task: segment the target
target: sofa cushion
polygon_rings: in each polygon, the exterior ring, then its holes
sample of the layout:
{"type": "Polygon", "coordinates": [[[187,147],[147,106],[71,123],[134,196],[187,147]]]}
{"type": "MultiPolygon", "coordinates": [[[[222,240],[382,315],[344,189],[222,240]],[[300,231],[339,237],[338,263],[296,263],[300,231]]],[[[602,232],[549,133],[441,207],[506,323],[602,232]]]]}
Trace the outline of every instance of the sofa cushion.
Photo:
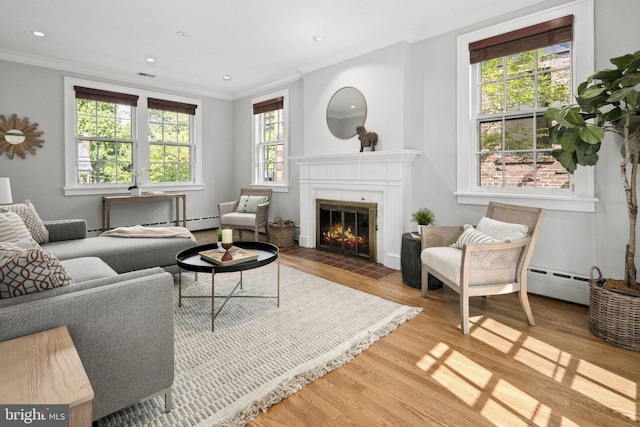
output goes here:
{"type": "Polygon", "coordinates": [[[476,230],[472,225],[466,224],[464,226],[464,230],[462,234],[458,237],[457,241],[453,244],[451,246],[458,249],[462,249],[465,244],[478,243],[494,243],[502,241],[495,238],[481,231],[476,230]]]}
{"type": "Polygon", "coordinates": [[[0,248],[0,299],[10,298],[47,290],[73,283],[72,279],[57,258],[43,249],[23,249],[17,246],[5,243],[0,248]]]}
{"type": "Polygon", "coordinates": [[[59,260],[66,260],[82,256],[99,257],[118,273],[154,267],[176,266],[176,254],[185,249],[196,246],[195,238],[125,238],[104,236],[81,239],[48,243],[42,247],[56,256],[59,260]]]}
{"type": "Polygon", "coordinates": [[[31,234],[18,214],[14,212],[2,212],[0,215],[0,242],[17,242],[21,240],[25,240],[31,238],[31,234]]]}
{"type": "Polygon", "coordinates": [[[40,244],[49,242],[49,233],[43,222],[38,215],[33,205],[28,199],[24,203],[5,205],[0,205],[0,212],[6,213],[7,212],[14,212],[19,215],[35,241],[40,244]]]}
{"type": "Polygon", "coordinates": [[[269,200],[266,196],[248,196],[244,195],[240,197],[240,198],[236,212],[247,213],[256,213],[257,211],[258,205],[265,203],[269,200]]]}
{"type": "Polygon", "coordinates": [[[481,231],[497,239],[504,241],[512,241],[525,238],[528,234],[528,228],[526,225],[514,223],[508,223],[491,219],[493,218],[483,217],[478,223],[476,227],[478,231],[481,231]]]}
{"type": "Polygon", "coordinates": [[[79,257],[60,261],[75,283],[85,282],[86,281],[106,277],[117,276],[118,274],[102,260],[97,257],[79,257]]]}

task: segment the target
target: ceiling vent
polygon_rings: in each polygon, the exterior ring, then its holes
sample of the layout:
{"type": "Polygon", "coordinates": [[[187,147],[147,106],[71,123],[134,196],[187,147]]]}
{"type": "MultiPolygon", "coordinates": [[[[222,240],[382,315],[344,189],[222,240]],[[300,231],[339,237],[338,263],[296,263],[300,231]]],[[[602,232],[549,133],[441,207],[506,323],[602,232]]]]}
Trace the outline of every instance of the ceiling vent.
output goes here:
{"type": "Polygon", "coordinates": [[[141,72],[136,73],[140,76],[152,78],[154,78],[157,76],[155,75],[142,72],[141,72]]]}

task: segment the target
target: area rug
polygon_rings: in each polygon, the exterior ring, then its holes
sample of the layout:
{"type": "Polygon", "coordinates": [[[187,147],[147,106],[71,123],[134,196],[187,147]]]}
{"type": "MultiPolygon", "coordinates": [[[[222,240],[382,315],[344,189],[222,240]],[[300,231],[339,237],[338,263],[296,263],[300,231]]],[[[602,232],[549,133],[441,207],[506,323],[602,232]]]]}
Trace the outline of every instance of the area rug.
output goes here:
{"type": "MultiPolygon", "coordinates": [[[[172,388],[173,408],[170,413],[162,413],[164,406],[160,397],[134,405],[99,420],[98,426],[241,426],[247,424],[270,406],[291,395],[306,385],[348,362],[379,339],[419,313],[423,309],[406,306],[313,276],[292,268],[280,266],[280,308],[273,299],[238,298],[229,301],[215,320],[215,332],[211,332],[211,305],[209,299],[183,299],[182,307],[177,307],[177,285],[175,299],[175,380],[172,388]]],[[[243,288],[237,294],[276,295],[277,264],[270,265],[243,273],[243,288]]],[[[183,273],[183,294],[200,295],[211,291],[211,275],[200,273],[196,283],[193,273],[183,273]]],[[[238,281],[240,273],[216,274],[216,293],[227,293],[238,281]]]]}

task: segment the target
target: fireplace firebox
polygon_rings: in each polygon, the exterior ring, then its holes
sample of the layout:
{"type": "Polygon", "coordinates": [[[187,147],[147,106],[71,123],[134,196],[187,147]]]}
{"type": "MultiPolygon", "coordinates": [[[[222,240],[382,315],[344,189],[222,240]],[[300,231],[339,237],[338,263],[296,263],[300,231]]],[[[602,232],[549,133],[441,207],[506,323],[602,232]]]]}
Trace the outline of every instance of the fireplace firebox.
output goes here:
{"type": "Polygon", "coordinates": [[[376,262],[376,229],[377,207],[376,203],[357,202],[316,199],[316,248],[351,256],[366,258],[372,262],[376,262]]]}

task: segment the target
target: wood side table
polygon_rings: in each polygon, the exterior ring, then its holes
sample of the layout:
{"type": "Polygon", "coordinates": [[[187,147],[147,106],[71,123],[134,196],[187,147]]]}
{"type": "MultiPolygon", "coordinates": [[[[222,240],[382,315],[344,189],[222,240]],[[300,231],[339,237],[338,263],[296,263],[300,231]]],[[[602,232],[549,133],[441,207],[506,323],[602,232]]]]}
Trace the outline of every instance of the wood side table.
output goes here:
{"type": "Polygon", "coordinates": [[[92,408],[94,393],[81,361],[66,326],[56,328],[2,342],[0,344],[0,400],[3,405],[15,404],[24,405],[69,405],[69,427],[92,426],[92,408]]]}
{"type": "Polygon", "coordinates": [[[110,220],[111,204],[118,203],[161,200],[171,199],[175,199],[175,208],[176,218],[175,222],[176,226],[180,226],[180,216],[179,201],[182,200],[182,226],[186,228],[186,194],[180,193],[166,194],[168,193],[156,194],[150,193],[137,196],[126,195],[120,196],[106,196],[102,197],[102,232],[106,231],[110,229],[110,220]]]}

